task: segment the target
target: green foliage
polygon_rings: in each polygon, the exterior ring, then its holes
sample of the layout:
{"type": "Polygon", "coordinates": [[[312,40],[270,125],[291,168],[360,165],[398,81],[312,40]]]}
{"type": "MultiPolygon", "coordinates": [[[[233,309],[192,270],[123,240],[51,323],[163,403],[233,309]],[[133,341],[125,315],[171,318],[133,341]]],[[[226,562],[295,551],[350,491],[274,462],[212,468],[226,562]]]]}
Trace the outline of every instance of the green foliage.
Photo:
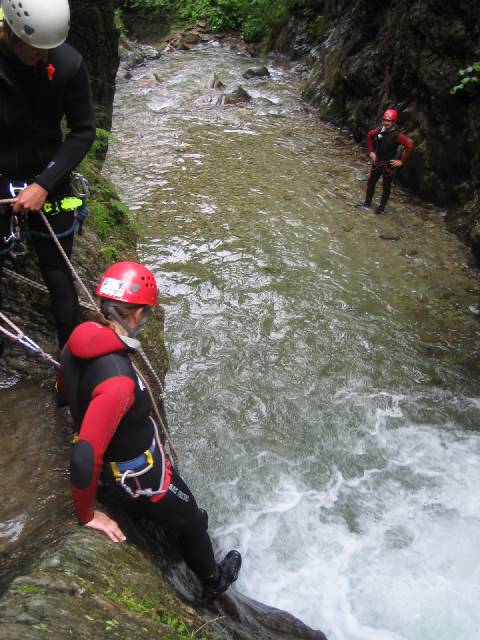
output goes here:
{"type": "Polygon", "coordinates": [[[42,590],[40,586],[39,585],[27,583],[28,584],[23,584],[16,586],[16,589],[21,592],[27,594],[36,593],[40,593],[42,590]]]}
{"type": "Polygon", "coordinates": [[[115,27],[119,32],[123,34],[127,34],[128,30],[128,29],[125,23],[123,14],[121,10],[116,8],[114,16],[115,26],[115,27]]]}
{"type": "Polygon", "coordinates": [[[164,19],[177,24],[184,24],[201,19],[206,20],[210,31],[233,30],[240,31],[246,41],[258,41],[270,37],[280,29],[286,21],[294,8],[304,3],[300,0],[144,0],[121,0],[120,5],[122,13],[128,23],[128,16],[146,20],[164,19]]]}
{"type": "Polygon", "coordinates": [[[462,90],[469,84],[476,84],[480,82],[480,61],[477,61],[464,69],[459,70],[458,74],[462,77],[460,83],[450,89],[450,93],[454,94],[462,90]]]}
{"type": "Polygon", "coordinates": [[[149,20],[166,19],[176,14],[177,4],[180,4],[173,0],[121,0],[119,4],[122,11],[125,15],[132,15],[145,20],[149,20]]]}
{"type": "Polygon", "coordinates": [[[106,130],[101,128],[96,128],[96,138],[91,148],[90,153],[97,157],[104,157],[108,149],[108,145],[109,141],[112,137],[112,133],[106,130]]]}
{"type": "MultiPolygon", "coordinates": [[[[194,630],[190,630],[184,622],[168,612],[159,607],[159,603],[155,601],[147,596],[139,600],[135,599],[132,595],[126,592],[117,592],[110,589],[106,595],[115,603],[124,607],[136,615],[155,621],[168,627],[177,632],[177,636],[178,640],[188,640],[196,638],[198,640],[208,640],[208,636],[203,634],[199,636],[197,634],[200,629],[194,630]]],[[[106,625],[112,622],[107,620],[106,625]]]]}
{"type": "Polygon", "coordinates": [[[89,208],[92,215],[95,231],[100,238],[107,238],[117,226],[128,224],[129,212],[128,208],[117,199],[112,198],[107,201],[91,200],[89,203],[89,208]]]}

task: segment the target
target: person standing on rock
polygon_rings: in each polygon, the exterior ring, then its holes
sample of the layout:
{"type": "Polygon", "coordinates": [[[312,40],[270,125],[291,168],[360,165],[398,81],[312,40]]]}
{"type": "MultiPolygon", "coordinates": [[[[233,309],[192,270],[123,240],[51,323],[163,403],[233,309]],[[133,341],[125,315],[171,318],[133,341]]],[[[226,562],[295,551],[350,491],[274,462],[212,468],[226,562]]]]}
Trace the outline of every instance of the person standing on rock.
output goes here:
{"type": "Polygon", "coordinates": [[[65,43],[70,23],[69,0],[1,0],[0,25],[0,199],[15,199],[14,203],[0,212],[0,275],[5,257],[15,251],[13,216],[24,221],[36,252],[41,273],[48,288],[60,347],[64,344],[79,320],[79,305],[71,273],[38,213],[44,211],[67,256],[72,253],[75,224],[75,199],[71,197],[70,174],[88,152],[95,138],[95,117],[86,66],[79,52],[65,43]],[[66,118],[67,134],[62,133],[62,120],[66,118]]]}
{"type": "Polygon", "coordinates": [[[384,213],[390,195],[392,179],[396,169],[402,167],[408,159],[414,147],[413,141],[399,131],[397,124],[398,115],[396,110],[388,108],[383,115],[382,125],[369,131],[367,138],[367,146],[372,165],[368,177],[365,201],[358,207],[370,207],[378,180],[382,175],[382,194],[379,206],[376,209],[375,213],[380,214],[384,213]],[[398,158],[398,150],[401,145],[404,149],[402,155],[398,158]]]}
{"type": "Polygon", "coordinates": [[[71,486],[76,513],[81,524],[103,532],[113,543],[124,541],[125,536],[116,522],[106,514],[95,509],[98,484],[101,479],[99,499],[136,516],[141,516],[176,534],[185,563],[195,572],[203,586],[205,599],[213,599],[225,591],[237,578],[241,565],[241,554],[232,549],[220,563],[216,563],[208,530],[207,512],[199,508],[190,490],[166,457],[153,416],[151,397],[143,381],[134,370],[130,357],[140,345],[135,337],[147,320],[149,310],[156,306],[158,294],[154,276],[146,267],[134,262],[120,262],[109,267],[101,279],[96,292],[101,300],[101,313],[95,322],[84,322],[75,328],[61,354],[62,390],[66,397],[78,435],[71,454],[71,486]]]}

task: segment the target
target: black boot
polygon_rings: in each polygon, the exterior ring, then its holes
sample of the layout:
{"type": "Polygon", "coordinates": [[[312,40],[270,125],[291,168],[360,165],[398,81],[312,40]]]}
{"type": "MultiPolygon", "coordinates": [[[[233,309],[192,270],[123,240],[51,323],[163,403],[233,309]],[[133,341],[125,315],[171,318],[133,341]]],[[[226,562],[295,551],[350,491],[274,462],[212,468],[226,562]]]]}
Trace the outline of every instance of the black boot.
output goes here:
{"type": "Polygon", "coordinates": [[[379,215],[384,213],[385,211],[384,207],[381,205],[380,205],[376,208],[375,213],[375,214],[379,215]]]}
{"type": "Polygon", "coordinates": [[[218,571],[216,576],[203,581],[203,598],[210,601],[216,598],[227,590],[231,584],[237,580],[242,561],[241,554],[236,550],[230,550],[223,560],[217,565],[218,571]]]}
{"type": "Polygon", "coordinates": [[[358,208],[370,208],[371,206],[371,201],[369,201],[365,200],[364,202],[356,204],[355,207],[358,208]]]}

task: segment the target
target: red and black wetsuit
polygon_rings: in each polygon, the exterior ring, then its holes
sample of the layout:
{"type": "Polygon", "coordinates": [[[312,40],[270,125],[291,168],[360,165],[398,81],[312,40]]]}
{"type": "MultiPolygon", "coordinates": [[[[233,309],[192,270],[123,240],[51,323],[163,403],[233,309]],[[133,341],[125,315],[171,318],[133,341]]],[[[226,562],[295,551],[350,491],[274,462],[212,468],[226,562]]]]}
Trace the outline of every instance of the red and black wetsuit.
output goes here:
{"type": "MultiPolygon", "coordinates": [[[[150,448],[154,439],[154,428],[151,417],[151,401],[148,392],[134,370],[129,355],[129,348],[113,330],[93,322],[85,322],[74,330],[62,352],[61,362],[64,390],[78,434],[78,440],[71,451],[71,485],[76,512],[81,523],[88,523],[93,517],[97,487],[102,471],[102,482],[109,484],[108,501],[111,506],[119,506],[135,514],[145,516],[177,534],[182,554],[187,564],[203,580],[215,574],[216,566],[211,543],[207,530],[207,514],[199,508],[189,489],[167,460],[163,485],[165,492],[149,498],[144,496],[134,498],[118,487],[106,463],[132,460],[150,448]]],[[[153,468],[142,476],[129,480],[132,489],[140,488],[158,490],[162,475],[162,456],[157,445],[153,451],[153,468]]]]}
{"type": "Polygon", "coordinates": [[[367,138],[367,145],[369,153],[375,152],[377,159],[373,164],[368,177],[366,197],[365,204],[370,205],[374,194],[376,185],[380,177],[383,176],[382,188],[382,195],[380,203],[380,208],[384,210],[389,198],[394,169],[390,167],[389,161],[398,158],[398,147],[403,146],[404,150],[400,159],[403,165],[407,161],[413,149],[414,145],[411,139],[399,132],[398,127],[394,126],[390,129],[377,127],[369,131],[367,138]]]}

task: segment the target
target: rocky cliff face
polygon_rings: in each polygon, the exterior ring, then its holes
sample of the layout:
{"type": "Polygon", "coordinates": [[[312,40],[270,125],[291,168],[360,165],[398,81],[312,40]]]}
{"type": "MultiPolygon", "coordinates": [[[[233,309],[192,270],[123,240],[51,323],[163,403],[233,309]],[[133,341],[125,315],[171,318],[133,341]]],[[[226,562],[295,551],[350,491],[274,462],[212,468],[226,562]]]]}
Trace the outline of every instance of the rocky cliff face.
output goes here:
{"type": "Polygon", "coordinates": [[[116,4],[115,0],[104,0],[100,3],[93,0],[70,0],[71,10],[71,29],[68,42],[81,52],[87,64],[90,74],[92,90],[97,109],[97,126],[109,130],[111,123],[116,74],[119,62],[118,51],[118,32],[114,25],[114,9],[116,4]]]}
{"type": "Polygon", "coordinates": [[[420,0],[312,0],[310,18],[293,18],[277,43],[281,50],[295,57],[306,56],[311,70],[304,92],[305,98],[315,106],[322,117],[351,129],[357,141],[364,141],[368,130],[377,122],[384,109],[392,106],[399,110],[401,128],[415,141],[415,152],[399,177],[405,183],[425,198],[438,204],[462,207],[460,224],[469,230],[475,217],[480,217],[480,138],[478,124],[480,120],[480,84],[451,96],[450,89],[459,82],[458,70],[480,58],[480,16],[477,3],[472,0],[460,0],[456,2],[420,0]]]}

